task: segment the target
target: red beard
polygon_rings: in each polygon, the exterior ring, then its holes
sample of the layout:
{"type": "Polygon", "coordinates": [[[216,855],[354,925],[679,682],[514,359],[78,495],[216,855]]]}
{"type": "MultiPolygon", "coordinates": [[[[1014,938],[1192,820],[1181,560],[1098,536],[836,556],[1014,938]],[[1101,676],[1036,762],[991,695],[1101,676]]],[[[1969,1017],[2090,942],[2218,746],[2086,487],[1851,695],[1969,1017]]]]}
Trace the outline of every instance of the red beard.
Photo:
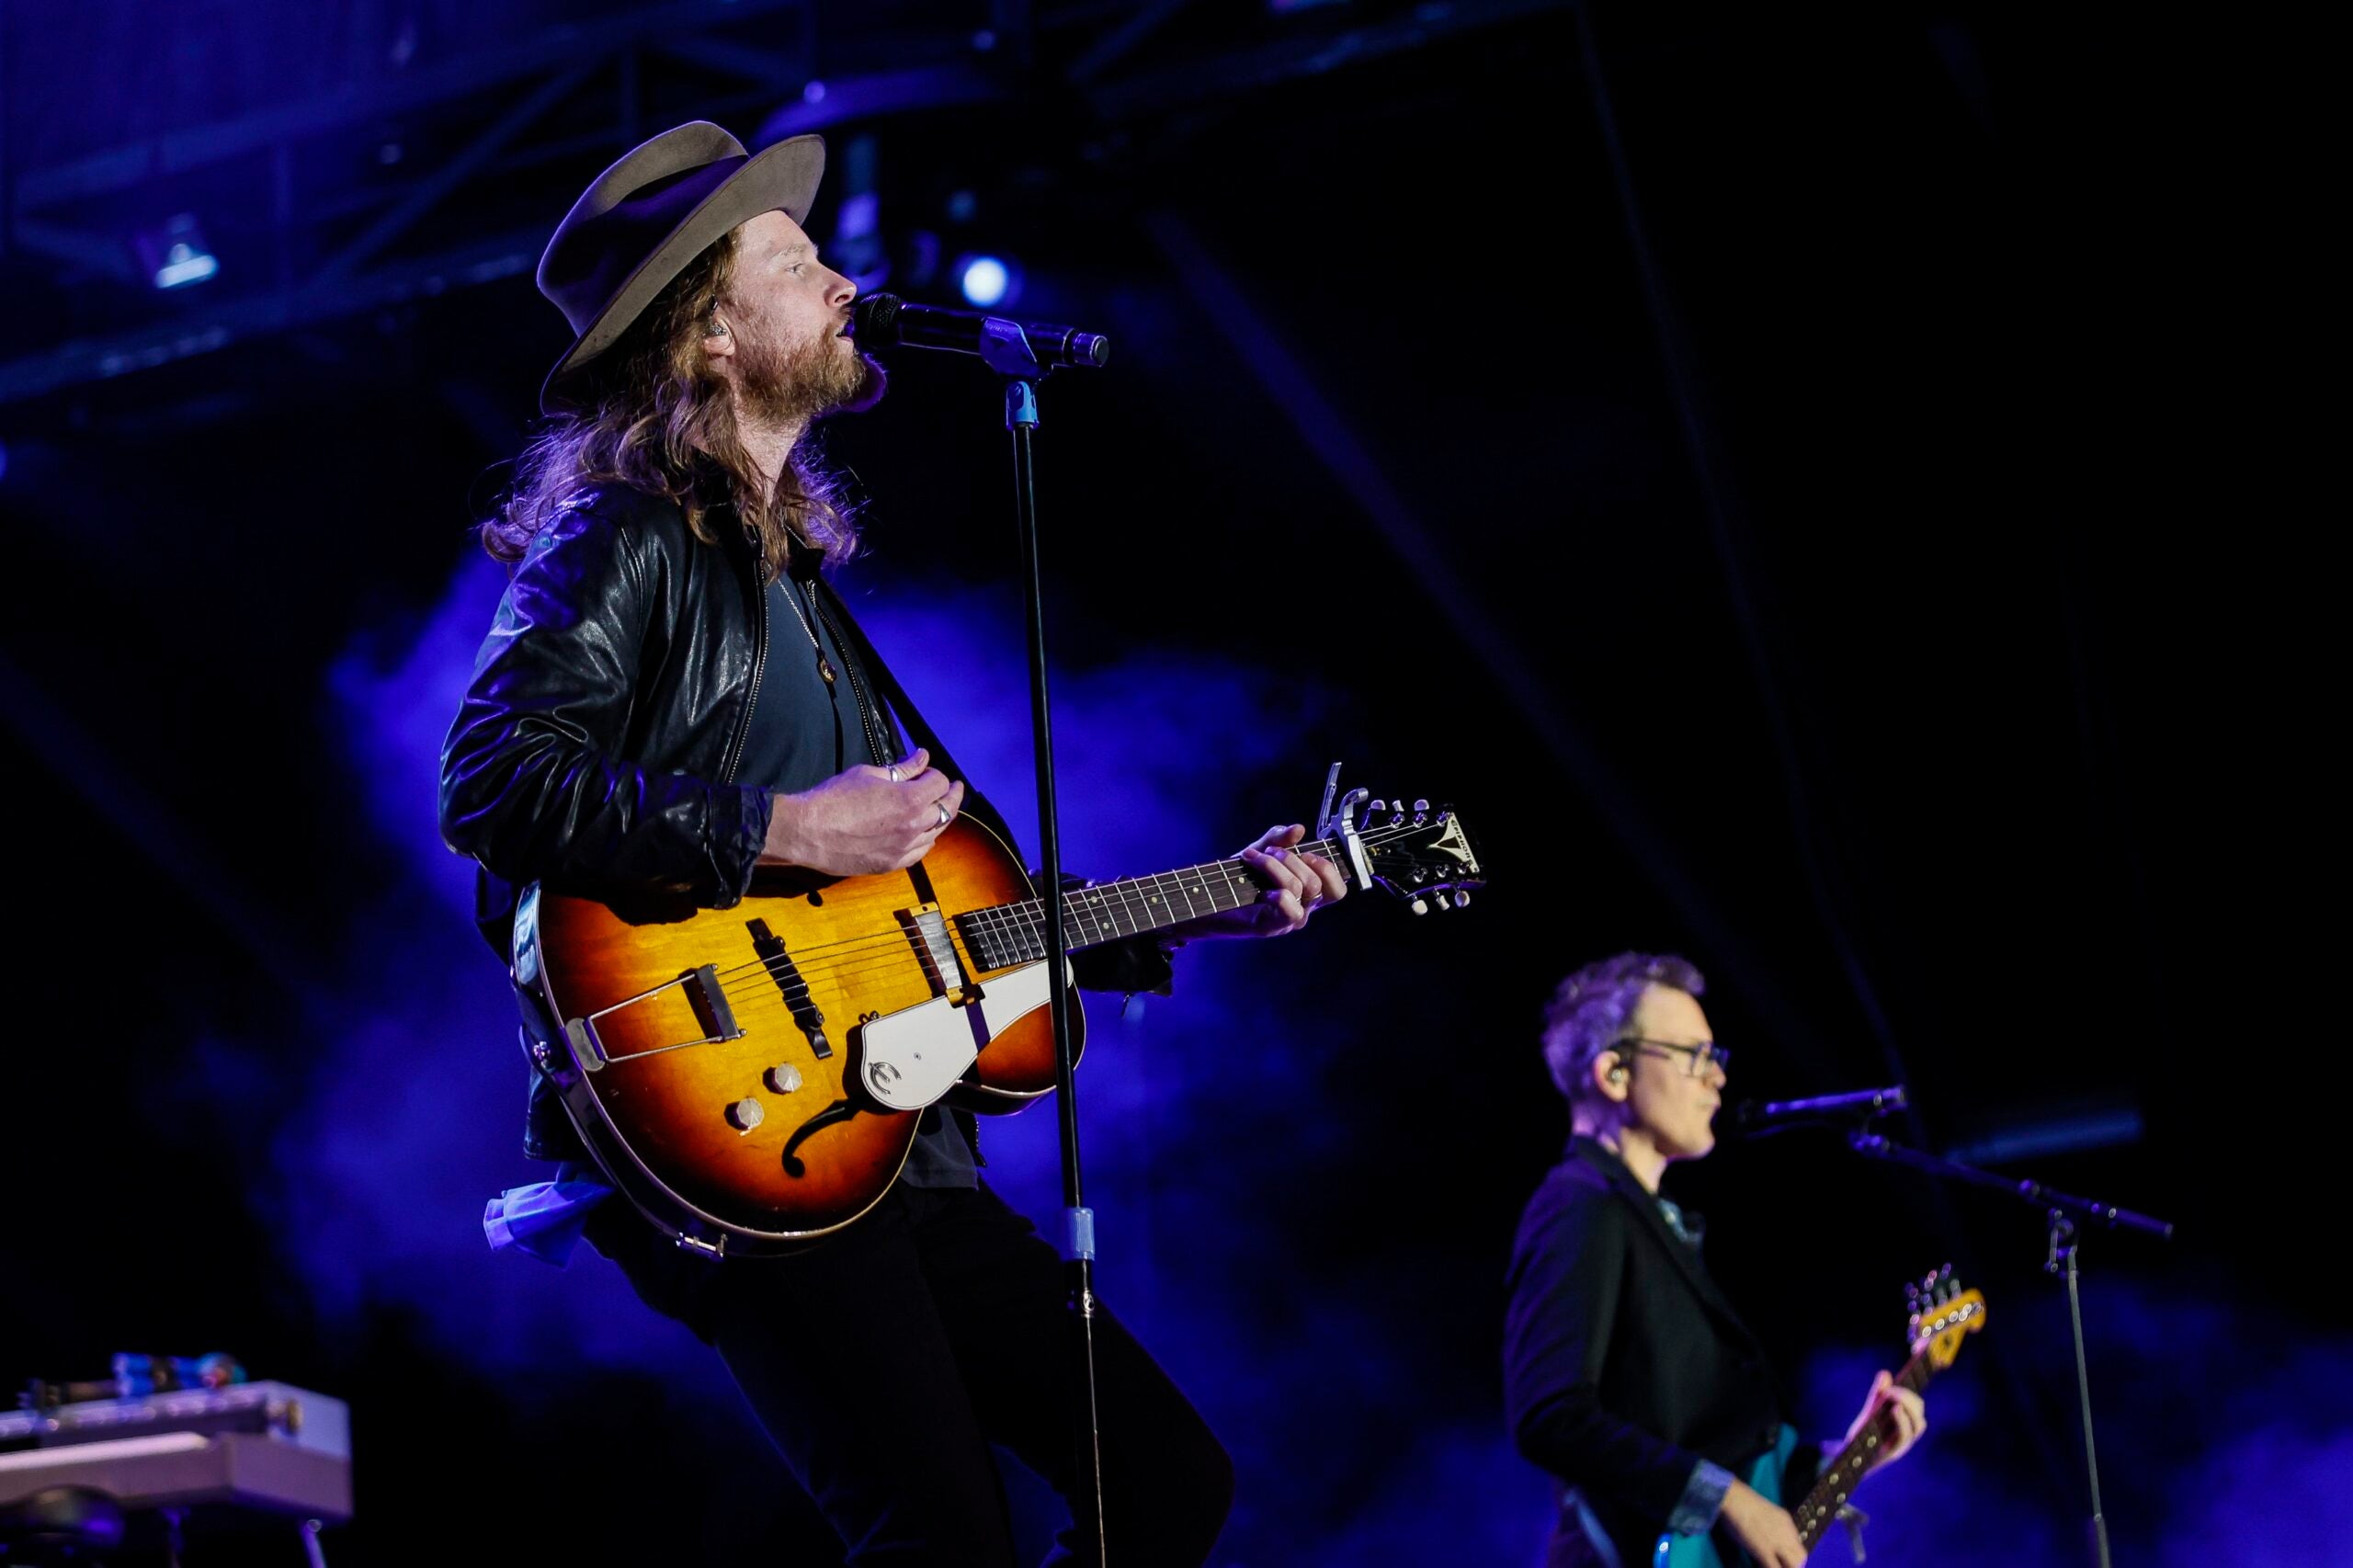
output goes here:
{"type": "Polygon", "coordinates": [[[871,358],[845,349],[845,341],[829,335],[808,339],[790,349],[739,339],[737,359],[740,395],[745,412],[764,424],[803,424],[834,411],[871,407],[888,385],[882,368],[871,358]]]}

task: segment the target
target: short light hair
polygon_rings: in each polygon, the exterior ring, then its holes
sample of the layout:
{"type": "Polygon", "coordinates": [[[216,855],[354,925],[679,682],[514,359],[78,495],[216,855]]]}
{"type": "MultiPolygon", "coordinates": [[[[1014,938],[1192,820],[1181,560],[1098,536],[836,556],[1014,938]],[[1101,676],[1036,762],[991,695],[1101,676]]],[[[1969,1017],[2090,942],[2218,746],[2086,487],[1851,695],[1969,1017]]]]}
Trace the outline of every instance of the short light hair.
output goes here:
{"type": "Polygon", "coordinates": [[[1664,985],[1697,997],[1704,993],[1705,981],[1694,964],[1680,957],[1628,951],[1585,966],[1562,980],[1545,1009],[1542,1044],[1546,1063],[1558,1090],[1574,1105],[1596,1096],[1590,1071],[1596,1060],[1627,1038],[1632,1017],[1649,985],[1664,985]]]}

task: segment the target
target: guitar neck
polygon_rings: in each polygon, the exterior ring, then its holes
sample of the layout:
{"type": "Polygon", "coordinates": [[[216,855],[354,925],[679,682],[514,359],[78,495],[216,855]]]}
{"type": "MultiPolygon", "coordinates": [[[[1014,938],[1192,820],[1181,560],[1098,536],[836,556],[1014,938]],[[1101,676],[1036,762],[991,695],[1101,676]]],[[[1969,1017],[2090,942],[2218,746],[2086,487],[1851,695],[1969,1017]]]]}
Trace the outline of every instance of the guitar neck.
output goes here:
{"type": "MultiPolygon", "coordinates": [[[[1266,892],[1240,858],[1229,858],[1155,874],[1067,890],[1063,896],[1066,949],[1075,951],[1123,937],[1147,934],[1257,902],[1266,892]]],[[[1044,901],[1033,899],[972,911],[955,918],[982,968],[992,970],[1042,959],[1046,950],[1044,901]]],[[[1315,840],[1294,846],[1291,852],[1319,855],[1333,862],[1346,882],[1352,880],[1345,855],[1334,841],[1315,840]]]]}
{"type": "MultiPolygon", "coordinates": [[[[1804,1546],[1811,1551],[1835,1519],[1887,1439],[1887,1419],[1883,1415],[1864,1426],[1824,1467],[1818,1481],[1793,1513],[1804,1546]]],[[[1936,1372],[1926,1350],[1914,1355],[1893,1379],[1897,1385],[1915,1392],[1922,1391],[1936,1372]]]]}

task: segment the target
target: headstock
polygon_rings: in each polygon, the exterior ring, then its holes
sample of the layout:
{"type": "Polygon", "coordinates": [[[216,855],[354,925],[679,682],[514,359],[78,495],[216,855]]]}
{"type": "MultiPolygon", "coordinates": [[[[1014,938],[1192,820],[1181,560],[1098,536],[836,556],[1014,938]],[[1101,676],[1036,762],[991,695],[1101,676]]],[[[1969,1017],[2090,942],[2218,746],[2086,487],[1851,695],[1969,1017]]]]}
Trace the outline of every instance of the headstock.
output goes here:
{"type": "Polygon", "coordinates": [[[1379,885],[1391,893],[1410,899],[1414,914],[1468,905],[1470,892],[1483,885],[1483,875],[1469,834],[1449,808],[1431,809],[1427,800],[1415,800],[1409,810],[1404,801],[1367,800],[1370,791],[1358,786],[1336,802],[1341,764],[1335,762],[1329,770],[1317,816],[1316,839],[1327,841],[1359,886],[1379,885]]]}
{"type": "Polygon", "coordinates": [[[1445,807],[1433,811],[1427,800],[1390,802],[1376,799],[1370,803],[1359,835],[1372,881],[1392,894],[1410,899],[1413,912],[1468,905],[1470,892],[1483,886],[1484,878],[1472,841],[1460,819],[1445,807]]]}
{"type": "Polygon", "coordinates": [[[1981,1291],[1960,1288],[1949,1263],[1915,1284],[1908,1282],[1905,1288],[1909,1310],[1908,1339],[1914,1355],[1926,1357],[1931,1369],[1940,1371],[1951,1366],[1965,1337],[1983,1327],[1987,1309],[1981,1291]]]}

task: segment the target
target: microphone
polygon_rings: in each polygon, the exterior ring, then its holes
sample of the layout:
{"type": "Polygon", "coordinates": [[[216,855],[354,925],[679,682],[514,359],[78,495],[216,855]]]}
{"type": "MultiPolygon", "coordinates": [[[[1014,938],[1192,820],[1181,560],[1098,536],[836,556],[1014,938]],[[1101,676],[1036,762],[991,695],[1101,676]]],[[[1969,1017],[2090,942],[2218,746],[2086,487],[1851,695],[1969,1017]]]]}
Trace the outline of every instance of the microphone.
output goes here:
{"type": "Polygon", "coordinates": [[[1802,1123],[1847,1119],[1868,1121],[1906,1108],[1908,1102],[1903,1085],[1779,1102],[1742,1101],[1733,1108],[1734,1126],[1744,1133],[1759,1134],[1802,1123]]]}
{"type": "Polygon", "coordinates": [[[886,292],[860,296],[853,305],[851,335],[862,350],[897,346],[963,353],[987,358],[992,324],[997,336],[1024,338],[1041,370],[1063,367],[1100,368],[1108,361],[1108,338],[1059,324],[1017,322],[982,312],[912,304],[886,292]]]}

